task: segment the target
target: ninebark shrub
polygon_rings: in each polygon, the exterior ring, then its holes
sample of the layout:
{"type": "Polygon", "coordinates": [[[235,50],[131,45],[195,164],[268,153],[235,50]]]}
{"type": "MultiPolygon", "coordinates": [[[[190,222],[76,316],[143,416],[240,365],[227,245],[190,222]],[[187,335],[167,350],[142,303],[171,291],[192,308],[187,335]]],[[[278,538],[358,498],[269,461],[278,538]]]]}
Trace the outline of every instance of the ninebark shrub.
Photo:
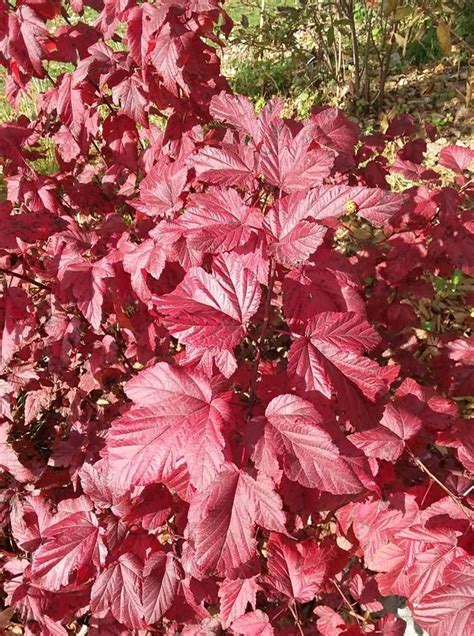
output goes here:
{"type": "Polygon", "coordinates": [[[0,52],[9,100],[17,105],[35,77],[43,81],[34,118],[22,116],[0,127],[0,148],[5,190],[1,208],[0,259],[0,384],[2,571],[5,627],[20,623],[26,634],[315,634],[403,634],[404,621],[383,611],[383,596],[405,596],[417,622],[433,636],[466,635],[473,621],[472,488],[474,438],[467,397],[473,393],[472,313],[458,308],[472,304],[474,255],[471,166],[474,152],[458,145],[443,148],[436,166],[425,166],[426,143],[407,116],[394,121],[385,133],[361,138],[357,125],[336,109],[318,108],[305,122],[282,117],[282,104],[273,100],[257,115],[247,98],[230,94],[215,50],[232,25],[217,0],[173,0],[159,4],[115,0],[65,3],[33,1],[2,4],[0,52]],[[55,165],[44,172],[44,157],[53,150],[55,165]]]}

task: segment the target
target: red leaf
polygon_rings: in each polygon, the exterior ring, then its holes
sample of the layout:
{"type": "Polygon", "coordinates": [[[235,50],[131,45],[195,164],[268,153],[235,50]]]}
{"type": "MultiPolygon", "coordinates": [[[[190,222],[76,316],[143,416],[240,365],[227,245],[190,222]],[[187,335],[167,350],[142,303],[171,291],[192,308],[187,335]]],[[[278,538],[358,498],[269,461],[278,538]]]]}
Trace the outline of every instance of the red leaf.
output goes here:
{"type": "Polygon", "coordinates": [[[155,303],[158,310],[166,316],[166,323],[171,334],[184,344],[200,350],[205,349],[215,355],[225,350],[230,351],[241,341],[245,334],[245,324],[257,311],[260,300],[260,287],[253,273],[243,266],[242,259],[234,254],[223,254],[214,260],[211,275],[201,268],[190,268],[181,284],[171,293],[156,299],[155,303]]]}
{"type": "Polygon", "coordinates": [[[274,490],[272,481],[260,475],[256,480],[233,464],[226,463],[206,491],[196,494],[191,503],[188,518],[187,537],[192,548],[195,568],[200,575],[215,573],[221,576],[233,578],[243,571],[243,567],[256,555],[255,529],[257,524],[270,530],[285,532],[284,524],[285,520],[280,497],[274,490]]]}
{"type": "Polygon", "coordinates": [[[305,603],[313,599],[322,586],[326,572],[326,564],[322,552],[315,539],[308,539],[298,543],[272,532],[267,545],[268,555],[268,583],[277,590],[294,601],[305,603]]]}
{"type": "Polygon", "coordinates": [[[260,157],[260,169],[267,180],[273,185],[288,193],[296,192],[307,189],[323,181],[329,174],[334,162],[334,156],[331,151],[321,149],[315,150],[308,150],[313,140],[312,134],[313,130],[312,126],[303,127],[299,133],[293,136],[288,126],[282,120],[277,120],[264,128],[263,144],[260,157]]]}
{"type": "Polygon", "coordinates": [[[323,241],[326,232],[326,228],[309,220],[311,213],[311,209],[307,204],[307,195],[297,193],[281,199],[274,204],[265,218],[264,227],[269,237],[269,253],[274,256],[276,261],[287,267],[291,267],[307,260],[317,249],[323,241]]]}
{"type": "Polygon", "coordinates": [[[133,245],[129,243],[123,243],[122,248],[124,252],[123,265],[125,271],[131,275],[131,285],[140,300],[146,304],[151,300],[152,294],[147,283],[147,274],[150,274],[155,280],[159,279],[166,263],[166,253],[156,242],[151,239],[147,239],[138,245],[133,245]]]}
{"type": "Polygon", "coordinates": [[[98,577],[93,584],[91,592],[91,610],[96,617],[103,618],[110,612],[117,621],[130,628],[138,628],[143,626],[141,621],[142,613],[141,597],[142,591],[142,567],[137,557],[127,553],[119,556],[117,560],[107,567],[98,577]]]}
{"type": "Polygon", "coordinates": [[[44,543],[35,551],[32,566],[32,578],[44,589],[56,591],[70,583],[71,576],[75,574],[78,582],[87,580],[99,566],[103,558],[104,548],[100,539],[98,522],[94,514],[90,512],[78,512],[52,523],[47,527],[43,534],[44,543]]]}
{"type": "Polygon", "coordinates": [[[170,553],[167,554],[158,552],[153,554],[145,565],[143,573],[144,578],[143,585],[143,609],[145,621],[149,624],[153,624],[158,622],[172,605],[176,595],[181,575],[176,558],[170,553]]]}
{"type": "Polygon", "coordinates": [[[12,286],[6,289],[1,300],[0,309],[3,309],[3,316],[0,315],[3,320],[3,326],[0,344],[0,370],[2,371],[8,365],[20,348],[22,344],[26,341],[31,329],[30,321],[31,307],[28,296],[22,288],[12,286]]]}
{"type": "Polygon", "coordinates": [[[358,139],[358,128],[357,124],[350,120],[341,110],[334,108],[325,108],[312,116],[311,121],[316,124],[315,137],[319,144],[332,148],[341,152],[352,153],[355,145],[358,139]]]}
{"type": "Polygon", "coordinates": [[[388,461],[396,461],[402,453],[405,447],[405,442],[414,436],[420,429],[422,425],[421,419],[410,413],[391,404],[387,404],[385,411],[379,426],[374,429],[372,429],[351,435],[349,439],[369,457],[374,457],[388,461]]]}
{"type": "Polygon", "coordinates": [[[288,395],[279,395],[270,402],[266,410],[267,423],[263,436],[256,447],[255,458],[259,469],[271,475],[275,474],[276,457],[283,457],[284,470],[288,478],[310,488],[316,488],[337,494],[361,492],[364,487],[327,432],[319,426],[323,418],[310,403],[296,396],[288,395]]]}
{"type": "Polygon", "coordinates": [[[221,144],[220,148],[210,147],[206,147],[199,151],[195,157],[193,164],[195,168],[198,179],[207,183],[216,184],[227,186],[239,186],[244,187],[250,185],[254,179],[255,165],[254,151],[248,146],[241,145],[221,144]]]}
{"type": "Polygon", "coordinates": [[[165,22],[161,28],[159,34],[154,37],[154,47],[150,55],[151,61],[162,78],[164,86],[173,93],[177,93],[177,84],[187,89],[186,83],[183,80],[182,64],[180,59],[186,48],[192,41],[192,33],[186,30],[181,32],[181,36],[176,36],[171,23],[165,22]]]}
{"type": "Polygon", "coordinates": [[[114,102],[120,105],[120,111],[127,115],[133,120],[144,126],[148,126],[148,116],[147,112],[149,101],[142,80],[135,75],[125,79],[113,89],[112,93],[114,102]]]}
{"type": "Polygon", "coordinates": [[[154,33],[161,25],[166,15],[165,11],[148,3],[141,6],[136,6],[131,9],[127,17],[127,40],[131,54],[135,62],[140,66],[145,61],[154,43],[152,37],[154,33]]]}
{"type": "Polygon", "coordinates": [[[0,469],[4,472],[11,474],[15,479],[21,483],[23,483],[34,480],[34,477],[30,470],[21,463],[16,453],[8,442],[9,426],[4,422],[0,422],[0,469]]]}
{"type": "Polygon", "coordinates": [[[429,631],[430,636],[446,636],[446,634],[468,634],[474,621],[474,559],[466,556],[455,560],[446,570],[444,575],[445,583],[420,599],[413,607],[415,621],[422,627],[429,631]]]}
{"type": "Polygon", "coordinates": [[[262,226],[263,217],[256,209],[247,207],[240,196],[235,190],[211,188],[206,193],[195,195],[191,200],[184,215],[180,217],[179,222],[184,229],[187,242],[191,248],[202,252],[219,253],[231,251],[246,244],[252,236],[256,235],[262,226]]]}
{"type": "Polygon", "coordinates": [[[216,476],[224,460],[223,451],[224,444],[223,429],[230,416],[227,396],[223,394],[203,375],[195,371],[189,371],[163,363],[159,363],[153,367],[144,371],[127,383],[125,390],[128,396],[139,406],[135,406],[112,425],[104,452],[108,461],[109,470],[121,485],[145,485],[166,480],[183,459],[187,465],[193,485],[200,489],[206,488],[216,476]]]}
{"type": "Polygon", "coordinates": [[[260,139],[260,132],[258,123],[253,106],[247,97],[239,95],[232,95],[223,91],[218,95],[214,96],[211,101],[210,108],[211,115],[218,121],[227,123],[238,130],[248,135],[256,142],[260,139]]]}
{"type": "Polygon", "coordinates": [[[300,337],[292,344],[289,354],[289,372],[294,376],[304,391],[318,391],[329,398],[336,393],[336,382],[349,382],[360,390],[363,396],[372,401],[381,393],[386,391],[393,378],[393,370],[381,368],[376,362],[362,356],[363,351],[372,349],[379,341],[379,337],[371,326],[362,317],[350,312],[341,313],[331,312],[323,312],[310,321],[307,326],[304,337],[300,337]]]}
{"type": "Polygon", "coordinates": [[[321,248],[316,259],[325,266],[314,266],[310,263],[305,267],[300,267],[289,272],[283,282],[283,308],[286,321],[300,333],[312,317],[321,312],[340,312],[349,311],[364,315],[364,303],[358,289],[358,281],[348,273],[340,269],[340,264],[332,261],[331,255],[321,248]]]}
{"type": "Polygon", "coordinates": [[[169,163],[163,159],[157,162],[149,173],[140,184],[140,198],[131,202],[136,209],[145,214],[152,217],[170,217],[180,206],[180,197],[185,187],[188,172],[186,166],[179,163],[169,163]]]}
{"type": "Polygon", "coordinates": [[[102,320],[102,311],[103,299],[106,288],[105,279],[113,277],[113,271],[111,265],[104,259],[91,263],[73,253],[68,253],[62,258],[58,276],[64,289],[67,290],[71,289],[79,309],[95,330],[99,330],[102,320]]]}
{"type": "Polygon", "coordinates": [[[45,50],[48,37],[48,31],[43,20],[41,20],[30,6],[24,5],[18,7],[15,13],[10,13],[9,17],[10,19],[8,27],[9,33],[9,42],[8,40],[9,53],[17,62],[22,68],[25,73],[29,73],[33,69],[37,77],[44,77],[44,72],[42,66],[42,60],[45,56],[45,50]]]}
{"type": "Polygon", "coordinates": [[[256,582],[256,576],[248,579],[236,579],[234,580],[226,579],[219,585],[220,614],[222,625],[225,629],[234,621],[242,616],[246,610],[249,603],[254,610],[256,606],[256,595],[259,588],[256,582]]]}
{"type": "Polygon", "coordinates": [[[395,214],[399,212],[408,199],[407,195],[380,189],[355,186],[337,185],[338,186],[325,185],[314,188],[310,193],[312,202],[311,211],[312,217],[317,220],[346,215],[353,206],[359,215],[376,225],[386,225],[395,214]]]}

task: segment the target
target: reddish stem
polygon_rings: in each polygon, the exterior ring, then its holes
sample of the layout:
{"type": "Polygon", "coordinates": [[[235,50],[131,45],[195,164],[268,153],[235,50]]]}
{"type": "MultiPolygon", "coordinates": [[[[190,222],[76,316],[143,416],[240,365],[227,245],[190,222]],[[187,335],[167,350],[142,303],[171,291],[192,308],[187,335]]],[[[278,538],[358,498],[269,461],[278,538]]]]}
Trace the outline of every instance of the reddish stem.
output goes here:
{"type": "Polygon", "coordinates": [[[265,304],[265,310],[264,317],[260,334],[257,344],[257,353],[254,360],[252,370],[249,393],[249,405],[247,415],[247,420],[251,419],[256,396],[256,385],[258,378],[258,370],[262,357],[262,348],[266,336],[269,320],[275,275],[275,268],[273,260],[270,259],[267,294],[265,304]]]}

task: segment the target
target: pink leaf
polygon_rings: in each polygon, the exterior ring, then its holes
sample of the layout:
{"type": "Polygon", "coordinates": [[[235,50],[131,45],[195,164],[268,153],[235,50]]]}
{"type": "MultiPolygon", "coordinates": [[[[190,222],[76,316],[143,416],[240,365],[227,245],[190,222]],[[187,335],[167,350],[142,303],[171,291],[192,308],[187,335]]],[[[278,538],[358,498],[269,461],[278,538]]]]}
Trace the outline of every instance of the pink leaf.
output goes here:
{"type": "Polygon", "coordinates": [[[474,344],[472,338],[463,337],[449,342],[446,346],[449,358],[464,365],[474,365],[474,344]]]}
{"type": "Polygon", "coordinates": [[[145,565],[144,571],[143,594],[143,609],[145,621],[149,624],[153,624],[158,622],[172,605],[176,594],[181,577],[176,558],[170,552],[169,554],[159,552],[152,555],[145,565]]]}
{"type": "Polygon", "coordinates": [[[125,252],[123,260],[123,266],[125,271],[131,275],[131,285],[140,300],[146,304],[150,301],[152,295],[147,283],[147,274],[150,274],[155,280],[159,279],[166,263],[166,253],[156,242],[151,239],[147,239],[140,244],[134,246],[129,243],[125,244],[125,252]]]}
{"type": "Polygon", "coordinates": [[[219,585],[220,614],[222,625],[225,629],[234,621],[242,616],[246,610],[249,603],[254,610],[256,606],[256,595],[259,588],[256,582],[256,576],[248,579],[226,579],[219,585]]]}
{"type": "Polygon", "coordinates": [[[35,551],[32,566],[32,577],[40,586],[47,590],[56,591],[70,583],[71,576],[75,574],[78,582],[87,580],[97,569],[103,557],[103,548],[99,534],[98,522],[94,514],[90,512],[77,512],[49,525],[43,533],[43,544],[35,551]]]}
{"type": "Polygon", "coordinates": [[[206,349],[216,353],[223,350],[232,350],[245,335],[245,324],[257,311],[260,300],[260,287],[253,273],[242,265],[242,259],[234,254],[223,254],[214,260],[211,275],[201,268],[191,268],[181,284],[171,293],[156,299],[156,308],[165,315],[169,331],[182,343],[198,349],[206,349]]]}
{"type": "Polygon", "coordinates": [[[340,615],[329,606],[319,605],[314,609],[314,613],[319,617],[316,622],[317,627],[322,636],[338,636],[346,631],[346,624],[340,615]]]}
{"type": "Polygon", "coordinates": [[[22,498],[15,496],[11,502],[11,510],[10,521],[13,535],[17,544],[24,550],[30,552],[38,548],[41,542],[41,538],[45,530],[51,522],[52,515],[49,507],[41,496],[35,496],[31,495],[23,501],[22,498]]]}
{"type": "Polygon", "coordinates": [[[452,145],[443,148],[439,155],[439,164],[461,175],[465,170],[469,170],[474,160],[474,150],[467,147],[456,145],[452,145]]]}
{"type": "Polygon", "coordinates": [[[264,176],[270,183],[286,193],[296,192],[307,189],[321,182],[329,175],[334,162],[334,154],[330,151],[321,149],[315,150],[309,150],[312,140],[312,126],[304,127],[299,133],[293,136],[288,126],[282,120],[278,120],[265,127],[260,160],[260,168],[264,176]]]}
{"type": "Polygon", "coordinates": [[[267,544],[268,555],[268,584],[292,600],[302,603],[312,600],[321,588],[326,572],[326,564],[321,550],[316,540],[310,539],[297,543],[280,535],[272,533],[267,544]]]}
{"type": "Polygon", "coordinates": [[[236,129],[249,135],[255,142],[259,140],[260,134],[258,123],[253,106],[247,97],[239,95],[231,95],[226,92],[221,92],[220,94],[213,97],[211,101],[210,110],[211,115],[218,121],[228,123],[236,129]]]}
{"type": "Polygon", "coordinates": [[[198,179],[207,183],[216,184],[227,186],[245,186],[251,184],[254,178],[255,166],[254,152],[249,146],[241,145],[221,144],[220,148],[210,147],[204,148],[198,152],[194,159],[193,165],[194,165],[198,179]]]}
{"type": "Polygon", "coordinates": [[[451,565],[447,567],[444,576],[445,582],[423,597],[414,606],[414,619],[420,626],[429,631],[430,636],[446,636],[446,634],[468,634],[474,621],[474,560],[470,557],[466,556],[453,561],[451,565]]]}
{"type": "Polygon", "coordinates": [[[140,185],[140,196],[138,200],[131,201],[132,205],[141,212],[152,217],[170,217],[180,206],[180,197],[186,185],[188,171],[186,166],[176,162],[171,164],[163,158],[156,163],[140,185]]]}
{"type": "Polygon", "coordinates": [[[137,557],[129,553],[121,555],[99,575],[92,586],[91,595],[91,610],[96,617],[103,618],[110,612],[117,621],[130,628],[137,628],[142,626],[142,607],[141,603],[142,585],[142,567],[137,557]]]}
{"type": "Polygon", "coordinates": [[[274,632],[273,628],[267,615],[262,610],[255,610],[257,611],[250,612],[242,616],[233,622],[231,626],[233,631],[240,636],[273,636],[274,632]]]}
{"type": "Polygon", "coordinates": [[[406,195],[376,188],[370,188],[358,186],[334,185],[323,185],[313,189],[310,194],[312,203],[311,212],[313,218],[317,220],[334,217],[338,218],[348,213],[353,206],[359,215],[376,225],[386,225],[395,214],[399,212],[408,199],[406,195]]]}

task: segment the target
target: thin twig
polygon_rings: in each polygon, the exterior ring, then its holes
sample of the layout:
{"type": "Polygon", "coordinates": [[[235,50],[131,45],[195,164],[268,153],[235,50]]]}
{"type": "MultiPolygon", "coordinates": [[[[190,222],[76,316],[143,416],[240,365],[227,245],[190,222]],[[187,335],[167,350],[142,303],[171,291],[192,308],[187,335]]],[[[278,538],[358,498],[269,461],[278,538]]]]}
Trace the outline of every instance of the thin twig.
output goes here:
{"type": "Polygon", "coordinates": [[[257,344],[257,353],[253,365],[250,383],[249,394],[249,403],[247,415],[247,420],[251,419],[253,407],[255,402],[256,389],[256,385],[258,377],[258,370],[260,362],[262,358],[262,348],[266,335],[269,319],[275,272],[274,260],[270,260],[267,292],[264,317],[260,334],[257,344]]]}
{"type": "Polygon", "coordinates": [[[422,12],[429,16],[434,23],[438,25],[442,23],[446,25],[451,35],[457,40],[459,44],[466,48],[471,54],[474,54],[474,48],[470,46],[468,42],[456,33],[456,32],[450,25],[445,23],[430,10],[422,1],[418,5],[422,12]]]}
{"type": "Polygon", "coordinates": [[[353,605],[344,593],[341,587],[340,587],[335,579],[331,579],[331,581],[341,596],[343,600],[350,610],[349,613],[356,618],[357,621],[360,625],[360,621],[365,624],[365,618],[356,612],[353,605]]]}
{"type": "Polygon", "coordinates": [[[468,519],[472,519],[473,516],[472,511],[467,508],[461,501],[459,497],[455,494],[437,477],[430,470],[419,458],[415,456],[413,452],[408,448],[408,453],[416,465],[450,497],[468,518],[468,519]]]}
{"type": "Polygon", "coordinates": [[[294,606],[292,601],[288,606],[291,613],[295,621],[295,623],[301,636],[304,636],[304,632],[299,618],[295,607],[294,606]]]}
{"type": "Polygon", "coordinates": [[[17,278],[26,282],[27,282],[47,291],[51,291],[51,289],[48,285],[41,283],[41,282],[27,276],[4,268],[0,268],[0,273],[17,278]]]}

